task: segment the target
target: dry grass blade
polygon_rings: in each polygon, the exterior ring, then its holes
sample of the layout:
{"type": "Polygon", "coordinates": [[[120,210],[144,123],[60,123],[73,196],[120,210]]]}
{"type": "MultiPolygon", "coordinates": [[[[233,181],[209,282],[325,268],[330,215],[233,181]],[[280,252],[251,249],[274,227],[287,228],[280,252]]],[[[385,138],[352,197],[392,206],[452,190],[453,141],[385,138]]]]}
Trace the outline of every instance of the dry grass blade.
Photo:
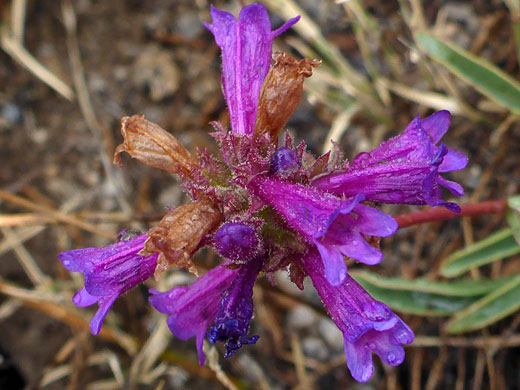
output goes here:
{"type": "MultiPolygon", "coordinates": [[[[111,387],[109,388],[119,389],[123,387],[124,383],[124,376],[119,362],[116,355],[112,352],[100,352],[89,357],[88,361],[88,365],[92,366],[108,364],[112,371],[115,379],[113,379],[95,382],[97,385],[101,382],[107,383],[108,382],[117,384],[117,387],[111,387]]],[[[40,381],[40,386],[44,387],[70,375],[73,373],[73,368],[71,364],[64,364],[46,372],[40,381]]],[[[101,389],[105,387],[95,387],[96,390],[101,389]]]]}
{"type": "MultiPolygon", "coordinates": [[[[41,293],[21,288],[13,284],[0,279],[0,293],[19,300],[25,305],[33,308],[65,323],[75,328],[89,330],[89,324],[87,320],[75,312],[70,306],[63,305],[61,297],[45,295],[41,293]]],[[[137,347],[136,342],[128,335],[105,324],[101,330],[99,336],[109,341],[114,342],[120,346],[131,355],[135,354],[137,347]]]]}
{"type": "Polygon", "coordinates": [[[64,214],[61,212],[36,203],[0,189],[0,199],[18,206],[24,208],[40,212],[52,217],[61,222],[64,222],[90,232],[114,239],[115,238],[115,234],[100,229],[91,224],[78,219],[69,215],[64,214]]]}
{"type": "Polygon", "coordinates": [[[13,248],[19,260],[22,267],[31,281],[36,286],[50,286],[52,281],[49,277],[44,274],[34,259],[10,228],[0,228],[10,246],[13,248]]]}
{"type": "Polygon", "coordinates": [[[211,345],[204,339],[204,352],[206,356],[208,366],[215,374],[220,383],[229,390],[239,390],[224,371],[219,363],[218,352],[215,346],[211,345]]]}
{"type": "Polygon", "coordinates": [[[440,93],[419,90],[414,88],[409,87],[401,83],[387,79],[380,79],[381,82],[389,89],[396,94],[402,97],[413,101],[425,106],[438,110],[447,109],[453,114],[462,114],[464,111],[459,102],[453,98],[440,93]]]}
{"type": "Polygon", "coordinates": [[[26,12],[27,0],[13,0],[11,4],[11,33],[14,39],[21,44],[23,44],[25,25],[25,18],[26,12]]]}
{"type": "Polygon", "coordinates": [[[296,389],[301,390],[312,390],[313,387],[309,377],[308,376],[305,367],[304,361],[304,357],[299,339],[296,333],[291,333],[291,344],[294,363],[299,383],[296,389]]]}
{"type": "Polygon", "coordinates": [[[347,93],[357,99],[360,104],[369,112],[385,123],[390,121],[388,113],[386,109],[378,98],[376,92],[371,83],[344,58],[336,46],[332,45],[323,35],[318,26],[309,15],[292,0],[267,0],[266,4],[285,18],[288,19],[298,15],[302,16],[299,22],[293,27],[299,34],[316,47],[324,63],[329,62],[336,70],[330,69],[331,73],[338,73],[340,82],[339,86],[347,93]]]}
{"type": "MultiPolygon", "coordinates": [[[[70,212],[80,205],[82,202],[86,201],[97,192],[90,192],[88,193],[79,193],[65,202],[58,210],[61,213],[66,214],[70,212]]],[[[14,233],[16,236],[19,243],[22,243],[28,240],[37,235],[47,228],[44,226],[32,226],[30,227],[17,229],[14,233]]],[[[5,239],[0,242],[0,255],[1,255],[12,249],[12,244],[9,240],[5,239]]]]}
{"type": "Polygon", "coordinates": [[[514,334],[506,337],[500,336],[493,336],[469,338],[463,337],[449,337],[421,336],[419,335],[415,337],[413,344],[406,347],[408,348],[440,347],[442,346],[457,347],[472,348],[487,349],[499,345],[505,348],[512,348],[520,346],[520,334],[514,334]]]}
{"type": "Polygon", "coordinates": [[[53,222],[55,218],[51,218],[40,214],[28,213],[24,214],[8,215],[9,214],[0,215],[0,227],[26,226],[42,225],[53,222]]]}
{"type": "Polygon", "coordinates": [[[4,51],[42,81],[48,85],[65,98],[71,102],[74,98],[74,92],[69,86],[44,66],[25,49],[19,40],[22,36],[23,27],[21,28],[17,26],[13,27],[19,37],[12,36],[5,28],[0,31],[0,45],[4,51]]]}
{"type": "Polygon", "coordinates": [[[168,328],[166,321],[157,319],[158,325],[154,331],[135,357],[132,363],[130,370],[129,379],[130,383],[139,382],[142,376],[147,376],[155,363],[161,356],[164,351],[168,346],[168,343],[172,336],[168,328]]]}
{"type": "Polygon", "coordinates": [[[332,147],[332,141],[339,143],[344,133],[347,129],[351,121],[353,116],[361,109],[361,106],[355,103],[346,110],[342,112],[335,118],[333,122],[330,130],[327,136],[322,149],[322,154],[327,153],[332,147]]]}
{"type": "Polygon", "coordinates": [[[21,303],[17,300],[13,299],[9,298],[11,299],[8,299],[0,305],[0,321],[1,321],[7,318],[13,314],[17,309],[21,307],[21,303]]]}
{"type": "Polygon", "coordinates": [[[123,178],[120,172],[116,171],[111,162],[114,147],[110,130],[100,124],[94,111],[85,79],[83,66],[81,60],[76,28],[76,17],[71,0],[62,0],[62,11],[64,23],[67,34],[67,47],[73,75],[73,80],[78,97],[79,105],[83,116],[89,129],[96,138],[101,140],[104,145],[104,150],[101,150],[100,156],[107,178],[114,188],[114,192],[119,203],[124,212],[130,213],[131,207],[123,196],[125,185],[123,178]]]}
{"type": "Polygon", "coordinates": [[[55,368],[51,370],[44,374],[40,382],[40,385],[42,388],[59,380],[66,377],[72,373],[72,369],[71,365],[67,364],[68,365],[63,365],[55,368]]]}

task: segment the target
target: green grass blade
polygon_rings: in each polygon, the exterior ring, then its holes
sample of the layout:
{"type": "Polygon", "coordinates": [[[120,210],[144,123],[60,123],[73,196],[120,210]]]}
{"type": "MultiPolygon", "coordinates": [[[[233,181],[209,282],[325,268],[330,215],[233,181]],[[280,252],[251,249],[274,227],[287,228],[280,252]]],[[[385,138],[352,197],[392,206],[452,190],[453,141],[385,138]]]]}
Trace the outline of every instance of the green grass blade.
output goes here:
{"type": "Polygon", "coordinates": [[[479,298],[473,297],[449,296],[410,290],[399,290],[380,287],[357,274],[350,274],[359,283],[376,299],[381,301],[394,310],[405,313],[426,316],[449,316],[467,307],[475,302],[479,298]]]}
{"type": "Polygon", "coordinates": [[[417,41],[421,49],[434,59],[442,64],[459,77],[469,83],[486,96],[500,105],[504,106],[516,114],[520,114],[520,84],[510,76],[491,63],[468,52],[450,43],[444,42],[427,33],[421,32],[417,34],[417,41]]]}
{"type": "Polygon", "coordinates": [[[516,274],[514,279],[500,288],[471,305],[456,315],[446,324],[446,330],[450,333],[460,333],[472,330],[480,329],[501,319],[517,311],[520,307],[520,274],[516,274]]]}
{"type": "Polygon", "coordinates": [[[507,219],[508,223],[517,242],[520,246],[520,195],[510,197],[507,202],[508,203],[509,209],[507,213],[507,219]]]}
{"type": "Polygon", "coordinates": [[[510,281],[513,277],[508,277],[492,279],[467,279],[451,281],[432,281],[420,278],[412,280],[408,280],[400,278],[392,278],[384,277],[374,273],[365,271],[353,271],[349,273],[358,280],[362,280],[382,289],[427,293],[445,296],[462,297],[480,296],[488,294],[510,281]]]}
{"type": "Polygon", "coordinates": [[[454,277],[472,269],[520,253],[520,245],[516,242],[511,229],[503,229],[478,242],[463,249],[455,252],[444,261],[441,267],[441,274],[446,277],[454,277]]]}

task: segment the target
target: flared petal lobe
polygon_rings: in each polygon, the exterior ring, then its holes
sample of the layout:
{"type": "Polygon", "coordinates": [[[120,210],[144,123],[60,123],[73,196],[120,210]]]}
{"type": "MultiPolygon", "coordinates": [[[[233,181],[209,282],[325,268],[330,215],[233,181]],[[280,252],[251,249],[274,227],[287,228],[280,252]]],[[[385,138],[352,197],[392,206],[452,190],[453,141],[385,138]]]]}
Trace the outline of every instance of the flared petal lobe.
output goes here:
{"type": "Polygon", "coordinates": [[[204,365],[205,357],[203,351],[203,341],[208,327],[214,320],[224,293],[231,285],[238,271],[226,268],[231,263],[225,263],[213,269],[188,286],[175,287],[165,293],[150,289],[151,295],[149,300],[156,310],[169,315],[167,323],[172,334],[183,340],[196,336],[196,342],[200,365],[204,365]]]}
{"type": "Polygon", "coordinates": [[[102,323],[108,311],[117,298],[122,294],[148,279],[154,272],[157,262],[157,254],[149,256],[141,256],[137,254],[142,250],[148,235],[144,234],[129,240],[122,240],[103,248],[93,248],[79,249],[61,253],[58,256],[65,268],[72,272],[80,272],[84,274],[85,280],[85,286],[74,296],[73,301],[77,306],[83,307],[98,303],[99,309],[90,324],[92,334],[98,334],[101,328],[102,323]]]}
{"type": "Polygon", "coordinates": [[[252,134],[254,130],[260,89],[268,72],[271,58],[273,38],[284,31],[298,21],[299,17],[290,20],[277,30],[271,31],[270,22],[266,8],[260,4],[252,4],[241,9],[238,21],[230,13],[211,7],[212,24],[203,24],[214,34],[217,45],[222,49],[222,77],[223,91],[229,108],[232,131],[241,134],[252,134]]]}
{"type": "Polygon", "coordinates": [[[363,235],[383,237],[393,234],[397,229],[397,224],[393,218],[377,210],[358,203],[364,200],[364,194],[359,194],[344,200],[318,189],[263,176],[256,176],[250,183],[250,187],[254,193],[266,203],[272,206],[284,219],[287,224],[306,238],[308,242],[316,246],[323,260],[325,274],[330,283],[337,285],[341,284],[345,278],[347,272],[344,256],[350,257],[370,265],[377,264],[383,257],[382,253],[376,248],[367,243],[363,235]]]}
{"type": "Polygon", "coordinates": [[[385,363],[394,366],[401,364],[404,359],[404,350],[402,345],[412,343],[414,335],[411,329],[383,303],[375,300],[353,279],[348,275],[340,286],[332,286],[323,275],[323,267],[316,251],[311,251],[302,261],[305,272],[311,277],[312,281],[331,317],[343,334],[346,360],[352,375],[357,381],[366,382],[371,378],[374,368],[372,358],[372,352],[376,353],[385,363]]]}
{"type": "Polygon", "coordinates": [[[253,287],[263,263],[263,257],[257,257],[241,267],[231,285],[229,289],[225,292],[213,324],[208,331],[208,340],[214,344],[217,342],[225,342],[226,352],[225,357],[232,356],[242,345],[251,344],[255,344],[260,336],[248,336],[250,322],[253,312],[253,287]]]}
{"type": "Polygon", "coordinates": [[[453,211],[460,210],[459,206],[453,203],[443,201],[441,187],[447,187],[456,197],[464,194],[462,187],[458,184],[444,179],[440,173],[463,169],[467,163],[467,158],[462,152],[447,147],[443,144],[436,145],[448,129],[450,121],[450,115],[448,111],[440,111],[422,120],[416,117],[402,134],[383,143],[379,147],[368,153],[361,153],[354,159],[346,172],[335,173],[320,177],[313,181],[313,185],[333,193],[348,196],[364,192],[367,200],[385,203],[405,204],[437,206],[442,205],[453,211]]]}

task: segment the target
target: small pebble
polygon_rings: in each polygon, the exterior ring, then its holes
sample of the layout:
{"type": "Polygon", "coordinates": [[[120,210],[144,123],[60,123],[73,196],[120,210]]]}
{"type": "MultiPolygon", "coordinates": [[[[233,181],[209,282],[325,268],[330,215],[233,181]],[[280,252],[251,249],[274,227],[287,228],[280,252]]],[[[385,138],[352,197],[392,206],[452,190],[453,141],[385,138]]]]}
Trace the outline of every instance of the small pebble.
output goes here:
{"type": "Polygon", "coordinates": [[[316,313],[311,309],[308,306],[300,305],[290,310],[287,316],[287,325],[289,329],[295,330],[309,328],[315,324],[318,318],[316,313]]]}
{"type": "Polygon", "coordinates": [[[329,346],[336,350],[341,351],[344,347],[344,341],[343,334],[340,329],[336,326],[334,322],[328,318],[321,318],[319,321],[318,328],[321,336],[322,336],[329,346]]]}
{"type": "Polygon", "coordinates": [[[329,353],[328,349],[326,345],[320,338],[314,337],[308,337],[302,340],[302,348],[305,355],[318,360],[323,361],[329,358],[329,353]]]}

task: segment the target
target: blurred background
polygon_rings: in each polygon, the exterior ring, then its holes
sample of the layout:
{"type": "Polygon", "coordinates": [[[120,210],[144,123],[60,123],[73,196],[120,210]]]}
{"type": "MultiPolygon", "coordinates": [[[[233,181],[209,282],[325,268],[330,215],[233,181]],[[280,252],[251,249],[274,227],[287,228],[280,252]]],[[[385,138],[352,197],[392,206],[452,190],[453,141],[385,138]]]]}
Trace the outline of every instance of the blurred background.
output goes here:
{"type": "MultiPolygon", "coordinates": [[[[385,258],[378,267],[350,266],[357,279],[375,296],[393,308],[415,331],[416,341],[406,348],[406,362],[395,368],[383,366],[377,357],[374,378],[364,385],[353,381],[344,362],[342,334],[328,317],[311,285],[302,294],[280,273],[275,287],[264,280],[255,287],[255,314],[251,333],[261,335],[257,346],[247,346],[231,359],[223,359],[221,351],[212,350],[209,366],[198,367],[194,339],[184,342],[170,336],[163,317],[147,304],[148,287],[164,289],[193,280],[185,271],[171,272],[157,284],[153,279],[119,299],[105,321],[103,336],[92,337],[87,326],[94,309],[76,309],[71,302],[72,294],[82,286],[82,276],[68,274],[56,258],[59,252],[76,248],[107,245],[123,227],[147,230],[170,208],[186,201],[176,178],[125,157],[123,170],[111,165],[114,147],[121,142],[119,118],[139,112],[174,134],[191,151],[198,147],[214,150],[209,121],[229,122],[220,84],[220,50],[200,21],[210,22],[209,1],[139,0],[0,0],[0,329],[0,389],[7,389],[324,389],[520,389],[520,254],[520,202],[517,196],[520,185],[520,86],[518,82],[520,45],[520,2],[516,0],[431,1],[411,0],[388,1],[266,0],[274,28],[296,14],[303,17],[295,27],[275,40],[275,49],[324,61],[305,84],[304,98],[287,126],[298,141],[304,140],[316,155],[329,149],[331,139],[339,143],[349,159],[403,130],[411,119],[445,108],[452,112],[452,126],[443,141],[469,155],[468,168],[449,176],[463,185],[467,195],[459,203],[472,203],[496,199],[509,206],[501,212],[409,227],[382,241],[385,258]]],[[[196,262],[207,269],[220,261],[214,253],[204,250],[197,253],[196,262]]],[[[214,1],[213,5],[236,14],[248,1],[214,1]]],[[[409,213],[417,207],[383,207],[391,215],[409,213]]]]}

